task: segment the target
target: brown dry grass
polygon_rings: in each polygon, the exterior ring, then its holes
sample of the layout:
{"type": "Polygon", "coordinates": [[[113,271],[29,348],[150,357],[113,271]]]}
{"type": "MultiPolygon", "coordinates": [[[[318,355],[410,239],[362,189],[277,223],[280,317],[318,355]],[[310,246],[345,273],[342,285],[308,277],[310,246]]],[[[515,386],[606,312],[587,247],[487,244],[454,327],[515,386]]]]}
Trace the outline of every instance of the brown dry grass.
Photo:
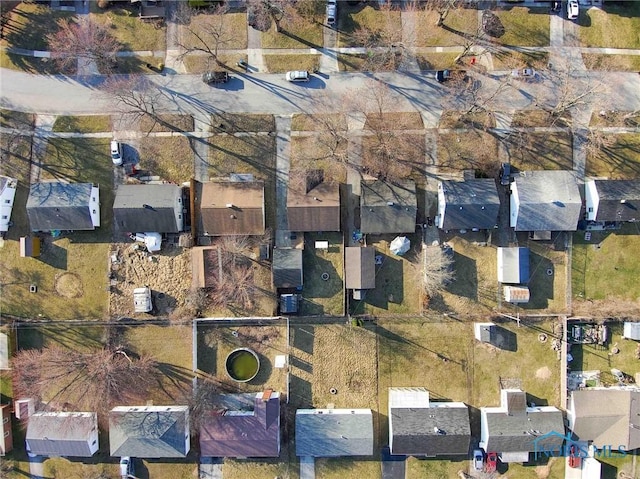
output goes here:
{"type": "Polygon", "coordinates": [[[571,170],[573,166],[573,139],[570,131],[554,132],[514,132],[501,142],[502,151],[507,157],[502,159],[509,162],[520,171],[532,170],[571,170]]]}
{"type": "Polygon", "coordinates": [[[146,133],[153,132],[170,132],[174,131],[183,132],[190,132],[194,130],[194,118],[190,115],[168,114],[157,115],[157,118],[152,118],[149,114],[141,118],[139,127],[141,131],[146,133]]]}
{"type": "Polygon", "coordinates": [[[511,124],[511,127],[549,127],[553,126],[562,127],[571,127],[571,116],[569,112],[565,112],[559,116],[552,115],[550,112],[543,110],[518,110],[514,113],[511,124]]]}
{"type": "MultiPolygon", "coordinates": [[[[326,181],[334,181],[340,183],[346,181],[346,166],[334,156],[330,148],[320,135],[314,135],[310,136],[293,136],[291,139],[291,161],[290,166],[293,177],[297,171],[322,170],[326,181]]],[[[346,151],[347,145],[345,144],[336,149],[336,153],[338,157],[346,156],[346,151]]]]}
{"type": "Polygon", "coordinates": [[[613,179],[636,179],[640,174],[640,133],[624,133],[620,134],[612,135],[614,140],[613,144],[598,151],[594,151],[588,152],[587,161],[587,176],[604,176],[613,179]]]}
{"type": "Polygon", "coordinates": [[[179,184],[188,181],[193,177],[194,171],[193,151],[189,139],[183,136],[175,136],[171,137],[146,137],[141,139],[140,144],[140,168],[150,172],[150,174],[159,176],[164,180],[179,184]]]}
{"type": "Polygon", "coordinates": [[[467,170],[474,170],[479,171],[490,177],[495,176],[499,170],[498,147],[498,142],[495,136],[485,131],[479,130],[462,130],[451,133],[439,133],[437,140],[437,165],[443,172],[453,172],[467,170]]]}

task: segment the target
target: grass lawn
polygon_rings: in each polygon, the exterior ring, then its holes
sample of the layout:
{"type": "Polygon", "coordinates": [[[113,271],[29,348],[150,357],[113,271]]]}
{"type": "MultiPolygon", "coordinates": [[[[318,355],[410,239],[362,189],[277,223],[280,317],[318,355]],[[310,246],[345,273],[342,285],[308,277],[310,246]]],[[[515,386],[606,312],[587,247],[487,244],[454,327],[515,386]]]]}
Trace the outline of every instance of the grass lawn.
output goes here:
{"type": "Polygon", "coordinates": [[[553,132],[538,132],[530,133],[521,131],[512,133],[508,138],[503,140],[502,144],[507,157],[504,161],[509,161],[519,170],[523,171],[532,170],[571,170],[573,165],[573,158],[572,149],[573,145],[572,136],[569,131],[553,132]]]}
{"type": "MultiPolygon", "coordinates": [[[[32,136],[27,136],[11,134],[2,134],[0,137],[0,148],[2,148],[3,157],[0,163],[0,174],[9,176],[19,180],[19,185],[28,188],[30,180],[31,161],[32,149],[32,136]]],[[[31,127],[25,125],[24,130],[27,130],[31,127]]]]}
{"type": "Polygon", "coordinates": [[[367,115],[363,129],[376,131],[383,130],[422,130],[424,127],[421,114],[418,112],[385,112],[381,114],[375,113],[367,115]]]}
{"type": "Polygon", "coordinates": [[[583,53],[582,56],[585,65],[588,69],[597,70],[630,71],[636,72],[640,70],[640,57],[636,55],[611,55],[599,54],[583,53]]]}
{"type": "Polygon", "coordinates": [[[232,173],[253,173],[257,179],[273,180],[275,175],[275,140],[272,136],[256,135],[239,137],[223,134],[210,137],[209,164],[209,176],[214,177],[226,176],[232,173]]]}
{"type": "Polygon", "coordinates": [[[198,370],[204,377],[216,382],[221,391],[232,392],[259,392],[271,387],[275,391],[286,392],[287,369],[274,368],[275,355],[286,354],[287,346],[287,339],[286,322],[276,322],[263,325],[250,324],[245,326],[240,322],[231,328],[221,324],[203,323],[198,323],[198,370]],[[255,378],[246,383],[242,383],[231,380],[227,373],[225,365],[227,356],[234,350],[241,347],[247,347],[251,349],[258,355],[260,362],[260,368],[255,378]]]}
{"type": "Polygon", "coordinates": [[[406,479],[438,478],[443,479],[459,479],[458,471],[468,472],[471,464],[469,458],[457,458],[449,460],[436,459],[432,458],[427,459],[419,458],[411,456],[407,458],[406,465],[406,479]]]}
{"type": "Polygon", "coordinates": [[[72,132],[83,133],[106,132],[111,131],[111,118],[107,115],[91,115],[89,116],[59,116],[57,117],[52,129],[55,132],[72,132]]]}
{"type": "Polygon", "coordinates": [[[236,113],[218,112],[211,115],[211,124],[216,132],[231,134],[241,132],[271,132],[275,131],[275,120],[274,115],[266,114],[236,113]]]}
{"type": "Polygon", "coordinates": [[[366,315],[383,316],[387,314],[416,314],[421,312],[421,296],[420,292],[421,284],[418,280],[422,271],[422,252],[420,240],[418,235],[407,235],[411,242],[411,249],[404,256],[397,256],[392,254],[389,249],[389,244],[394,238],[369,235],[367,239],[367,245],[376,247],[376,255],[383,255],[383,264],[376,266],[376,289],[367,291],[363,300],[356,300],[349,298],[350,313],[354,315],[366,315]]]}
{"type": "Polygon", "coordinates": [[[416,55],[416,59],[421,70],[430,70],[451,69],[455,66],[454,61],[457,56],[455,53],[420,53],[416,55]]]}
{"type": "Polygon", "coordinates": [[[36,57],[19,55],[0,50],[0,67],[15,70],[25,71],[29,73],[54,75],[58,74],[73,75],[76,73],[76,68],[60,69],[56,63],[47,58],[40,58],[36,57]]]}
{"type": "Polygon", "coordinates": [[[592,232],[590,241],[584,241],[584,232],[574,234],[572,265],[572,289],[573,295],[587,300],[612,299],[618,298],[634,301],[640,300],[640,286],[636,280],[640,273],[640,256],[628,253],[634,251],[640,251],[640,239],[638,227],[631,223],[620,230],[612,232],[592,232]]]}
{"type": "Polygon", "coordinates": [[[155,69],[162,63],[164,59],[148,55],[134,55],[136,56],[121,57],[117,57],[117,64],[114,69],[114,73],[123,74],[131,74],[135,73],[142,74],[153,74],[158,72],[150,69],[146,66],[148,64],[153,65],[155,69]]]}
{"type": "MultiPolygon", "coordinates": [[[[247,49],[247,19],[245,13],[234,13],[228,12],[221,16],[216,14],[209,14],[204,12],[191,17],[189,25],[183,29],[184,34],[183,43],[187,48],[196,47],[201,47],[202,45],[189,30],[203,34],[208,38],[207,32],[218,32],[220,37],[219,49],[247,49]]],[[[209,46],[214,47],[216,42],[211,39],[209,46]]]]}
{"type": "Polygon", "coordinates": [[[366,55],[362,54],[349,54],[337,53],[338,61],[338,66],[340,71],[361,71],[366,70],[367,63],[367,59],[366,55]]]}
{"type": "Polygon", "coordinates": [[[123,50],[132,51],[139,51],[143,50],[152,51],[161,51],[166,49],[166,27],[159,27],[153,22],[147,22],[140,20],[137,14],[137,8],[133,7],[125,8],[117,7],[113,7],[98,14],[93,13],[89,15],[95,22],[109,27],[110,33],[123,45],[123,50]]]}
{"type": "Polygon", "coordinates": [[[304,276],[303,281],[304,285],[303,294],[304,301],[302,303],[300,314],[305,315],[323,315],[344,316],[343,275],[343,250],[342,245],[343,239],[341,233],[306,233],[305,238],[305,247],[303,251],[304,276]],[[324,250],[315,249],[313,245],[316,240],[322,240],[329,241],[329,250],[324,250]],[[323,273],[329,273],[329,279],[325,282],[321,277],[323,273]]]}
{"type": "Polygon", "coordinates": [[[360,29],[366,29],[372,32],[378,32],[382,31],[391,32],[397,32],[401,30],[401,19],[399,11],[376,10],[372,6],[368,5],[363,7],[360,5],[354,7],[341,2],[338,18],[338,29],[339,33],[338,42],[338,47],[359,47],[364,45],[359,44],[351,34],[360,29]]]}
{"type": "Polygon", "coordinates": [[[611,146],[604,147],[596,153],[590,152],[587,156],[587,176],[604,176],[613,179],[634,179],[640,176],[640,133],[625,133],[621,134],[610,135],[616,140],[611,146]]]}
{"type": "Polygon", "coordinates": [[[32,130],[34,126],[35,116],[34,114],[4,109],[0,109],[0,126],[6,128],[13,128],[25,130],[32,130]]]}
{"type": "Polygon", "coordinates": [[[346,458],[318,458],[315,463],[316,477],[324,479],[343,479],[347,477],[374,479],[381,477],[381,467],[379,459],[361,460],[346,458]]]}
{"type": "Polygon", "coordinates": [[[269,73],[283,73],[292,70],[299,70],[314,71],[320,68],[320,55],[304,54],[299,54],[273,55],[265,54],[263,58],[269,73]]]}
{"type": "Polygon", "coordinates": [[[490,177],[496,174],[499,167],[497,139],[491,134],[480,129],[460,130],[454,132],[438,132],[437,141],[437,163],[439,168],[446,172],[451,172],[467,170],[476,170],[490,177]]]}
{"type": "Polygon", "coordinates": [[[284,25],[280,32],[276,32],[274,24],[268,31],[262,33],[262,49],[277,48],[281,48],[288,49],[293,48],[297,49],[302,48],[321,48],[323,45],[323,26],[319,23],[304,20],[297,25],[284,25]]]}
{"type": "Polygon", "coordinates": [[[194,129],[194,120],[191,115],[169,114],[158,114],[155,119],[149,115],[147,115],[141,118],[139,127],[141,131],[146,133],[153,132],[192,132],[194,129]]]}
{"type": "Polygon", "coordinates": [[[323,122],[327,122],[336,126],[337,129],[345,131],[347,130],[347,124],[346,117],[343,115],[338,113],[318,114],[313,114],[297,113],[292,116],[291,131],[320,131],[323,127],[323,122]]]}
{"type": "Polygon", "coordinates": [[[595,47],[622,48],[640,48],[640,2],[624,2],[620,5],[608,4],[603,9],[593,8],[586,10],[581,10],[579,21],[579,37],[582,44],[586,46],[595,47]]]}
{"type": "Polygon", "coordinates": [[[191,396],[192,380],[193,375],[192,368],[192,328],[188,326],[181,326],[173,325],[169,327],[165,326],[148,325],[148,326],[125,327],[124,336],[126,344],[139,355],[146,354],[154,358],[157,362],[162,375],[161,381],[157,388],[148,392],[150,400],[153,400],[155,405],[185,404],[191,396]]]}
{"type": "MultiPolygon", "coordinates": [[[[291,139],[291,153],[290,172],[298,171],[323,170],[325,180],[331,180],[341,183],[346,182],[346,166],[334,157],[331,149],[327,142],[332,142],[321,134],[310,136],[293,136],[291,139]]],[[[347,144],[338,146],[336,151],[339,156],[346,154],[347,144]]]]}
{"type": "MultiPolygon", "coordinates": [[[[442,300],[446,311],[452,310],[467,314],[480,314],[480,312],[488,312],[496,308],[497,300],[497,270],[496,249],[491,247],[479,246],[460,236],[455,236],[447,242],[454,248],[454,260],[455,278],[442,294],[442,300]]],[[[432,306],[438,310],[438,305],[436,301],[432,306]]]]}
{"type": "Polygon", "coordinates": [[[518,110],[514,112],[511,124],[511,127],[515,128],[530,127],[549,127],[553,126],[562,127],[569,127],[571,124],[571,115],[567,112],[560,116],[555,116],[544,110],[518,110]]]}
{"type": "Polygon", "coordinates": [[[193,177],[194,172],[193,151],[192,151],[189,138],[182,136],[175,136],[171,137],[143,137],[140,141],[139,150],[140,158],[140,169],[151,172],[150,174],[159,176],[164,180],[179,184],[189,180],[193,177]]]}
{"type": "Polygon", "coordinates": [[[478,25],[478,13],[476,9],[459,8],[452,10],[446,18],[443,27],[436,27],[438,15],[435,11],[425,10],[417,13],[416,24],[416,34],[415,45],[419,47],[428,46],[451,46],[462,45],[464,42],[464,34],[477,32],[478,25]]]}
{"type": "Polygon", "coordinates": [[[548,46],[550,43],[550,23],[548,9],[524,7],[511,7],[513,8],[500,9],[493,11],[505,28],[505,34],[499,38],[490,37],[493,41],[504,45],[527,46],[548,46]]]}
{"type": "Polygon", "coordinates": [[[499,50],[492,53],[492,61],[494,70],[505,70],[518,68],[522,68],[528,66],[540,70],[548,68],[549,58],[549,53],[544,51],[528,52],[524,52],[504,49],[506,50],[499,50]]]}
{"type": "Polygon", "coordinates": [[[69,19],[74,17],[74,13],[51,9],[42,5],[37,5],[33,3],[22,2],[8,13],[8,20],[3,29],[4,37],[1,43],[9,47],[22,48],[30,50],[47,50],[48,46],[46,36],[58,31],[57,22],[62,19],[69,19]]]}
{"type": "Polygon", "coordinates": [[[383,138],[372,135],[362,137],[362,167],[373,175],[381,174],[385,176],[400,178],[409,178],[419,181],[423,180],[426,173],[425,152],[425,134],[404,134],[400,131],[395,131],[391,137],[388,133],[381,134],[383,138]],[[380,151],[391,150],[393,161],[380,162],[380,151]]]}
{"type": "MultiPolygon", "coordinates": [[[[226,479],[252,479],[273,478],[278,477],[294,479],[298,478],[297,464],[291,462],[297,462],[297,457],[293,456],[289,461],[283,458],[284,450],[281,450],[281,457],[272,459],[225,459],[222,468],[222,476],[226,479]]],[[[287,446],[283,444],[283,449],[287,446]]]]}
{"type": "Polygon", "coordinates": [[[248,61],[247,55],[241,54],[222,54],[217,57],[218,64],[208,56],[204,55],[189,55],[185,57],[183,61],[188,73],[203,73],[208,70],[222,68],[229,70],[230,73],[245,73],[244,68],[240,69],[236,63],[240,60],[248,61]]]}
{"type": "Polygon", "coordinates": [[[593,112],[590,121],[590,126],[594,127],[603,126],[637,127],[640,126],[640,112],[618,111],[613,111],[609,110],[605,111],[605,115],[601,115],[600,112],[593,112]]]}
{"type": "Polygon", "coordinates": [[[600,371],[600,380],[603,386],[614,386],[618,384],[617,380],[611,373],[612,368],[618,369],[627,374],[634,375],[637,371],[637,366],[638,360],[635,356],[638,343],[632,340],[626,340],[622,338],[623,330],[623,321],[607,321],[607,325],[609,329],[609,339],[605,349],[599,346],[586,344],[572,344],[570,349],[573,359],[569,364],[569,368],[573,371],[600,371]],[[618,348],[619,353],[615,354],[609,354],[610,350],[614,347],[618,348]]]}
{"type": "Polygon", "coordinates": [[[521,305],[522,309],[544,310],[558,313],[565,312],[567,307],[566,300],[567,268],[567,254],[563,251],[556,251],[544,244],[536,241],[528,241],[527,245],[530,249],[530,277],[529,286],[531,295],[529,303],[521,305]],[[547,275],[547,270],[552,270],[552,275],[547,275]]]}

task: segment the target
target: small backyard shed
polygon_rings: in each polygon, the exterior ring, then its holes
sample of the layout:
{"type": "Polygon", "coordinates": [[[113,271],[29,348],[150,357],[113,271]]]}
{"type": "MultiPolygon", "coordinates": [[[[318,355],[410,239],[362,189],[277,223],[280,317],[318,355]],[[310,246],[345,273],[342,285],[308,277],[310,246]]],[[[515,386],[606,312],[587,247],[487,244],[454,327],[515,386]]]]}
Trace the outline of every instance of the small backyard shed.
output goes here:
{"type": "Polygon", "coordinates": [[[623,331],[623,338],[635,340],[640,341],[640,322],[624,322],[623,331]]]}
{"type": "Polygon", "coordinates": [[[513,284],[526,284],[529,280],[529,249],[522,247],[497,247],[497,267],[498,281],[502,283],[513,284]]]}

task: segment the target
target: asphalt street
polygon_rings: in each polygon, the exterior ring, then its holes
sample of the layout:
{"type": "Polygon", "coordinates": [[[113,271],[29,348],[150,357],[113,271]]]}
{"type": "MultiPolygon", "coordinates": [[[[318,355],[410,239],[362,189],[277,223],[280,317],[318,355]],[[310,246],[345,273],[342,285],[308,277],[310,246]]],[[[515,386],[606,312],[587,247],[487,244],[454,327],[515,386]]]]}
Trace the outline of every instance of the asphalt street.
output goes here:
{"type": "MultiPolygon", "coordinates": [[[[431,73],[392,72],[375,74],[357,73],[316,74],[308,83],[290,83],[280,74],[234,74],[230,82],[219,87],[206,86],[197,75],[148,75],[149,80],[163,93],[159,111],[174,112],[216,111],[285,114],[309,111],[315,101],[327,94],[336,96],[367,87],[368,81],[380,81],[388,85],[393,99],[390,103],[398,111],[438,111],[456,101],[450,86],[437,83],[431,73]]],[[[14,110],[54,114],[74,114],[117,113],[117,105],[99,89],[105,77],[93,76],[82,78],[34,75],[2,68],[0,72],[0,107],[14,110]]],[[[629,111],[640,108],[640,75],[636,73],[608,72],[581,72],[574,73],[569,84],[579,93],[581,84],[600,82],[603,86],[596,95],[588,95],[589,107],[593,109],[605,108],[629,111]]],[[[509,87],[502,89],[490,109],[497,111],[510,111],[534,106],[541,103],[551,105],[566,87],[558,84],[554,72],[541,72],[536,82],[511,82],[509,87]]],[[[490,75],[474,74],[481,86],[480,93],[488,97],[505,79],[509,72],[498,73],[494,72],[490,75]]]]}

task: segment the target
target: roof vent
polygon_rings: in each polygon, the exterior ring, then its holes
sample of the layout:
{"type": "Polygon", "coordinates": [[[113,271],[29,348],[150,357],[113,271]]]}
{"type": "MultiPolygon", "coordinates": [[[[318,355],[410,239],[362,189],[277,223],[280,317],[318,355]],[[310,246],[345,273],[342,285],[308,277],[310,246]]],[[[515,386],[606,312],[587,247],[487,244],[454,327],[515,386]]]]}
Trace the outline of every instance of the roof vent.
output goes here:
{"type": "Polygon", "coordinates": [[[394,206],[394,202],[389,201],[388,203],[387,201],[387,205],[390,206],[394,206]]]}
{"type": "Polygon", "coordinates": [[[319,198],[315,196],[314,195],[313,200],[318,201],[319,201],[319,198]]]}
{"type": "Polygon", "coordinates": [[[231,203],[227,203],[226,206],[228,208],[233,208],[234,205],[231,203]]]}
{"type": "Polygon", "coordinates": [[[485,206],[481,206],[481,209],[484,210],[485,208],[485,206]]]}
{"type": "Polygon", "coordinates": [[[623,199],[621,200],[620,201],[621,205],[622,204],[626,203],[626,201],[627,200],[623,199]]]}
{"type": "Polygon", "coordinates": [[[236,219],[236,216],[232,214],[231,216],[230,214],[230,219],[236,219]]]}

